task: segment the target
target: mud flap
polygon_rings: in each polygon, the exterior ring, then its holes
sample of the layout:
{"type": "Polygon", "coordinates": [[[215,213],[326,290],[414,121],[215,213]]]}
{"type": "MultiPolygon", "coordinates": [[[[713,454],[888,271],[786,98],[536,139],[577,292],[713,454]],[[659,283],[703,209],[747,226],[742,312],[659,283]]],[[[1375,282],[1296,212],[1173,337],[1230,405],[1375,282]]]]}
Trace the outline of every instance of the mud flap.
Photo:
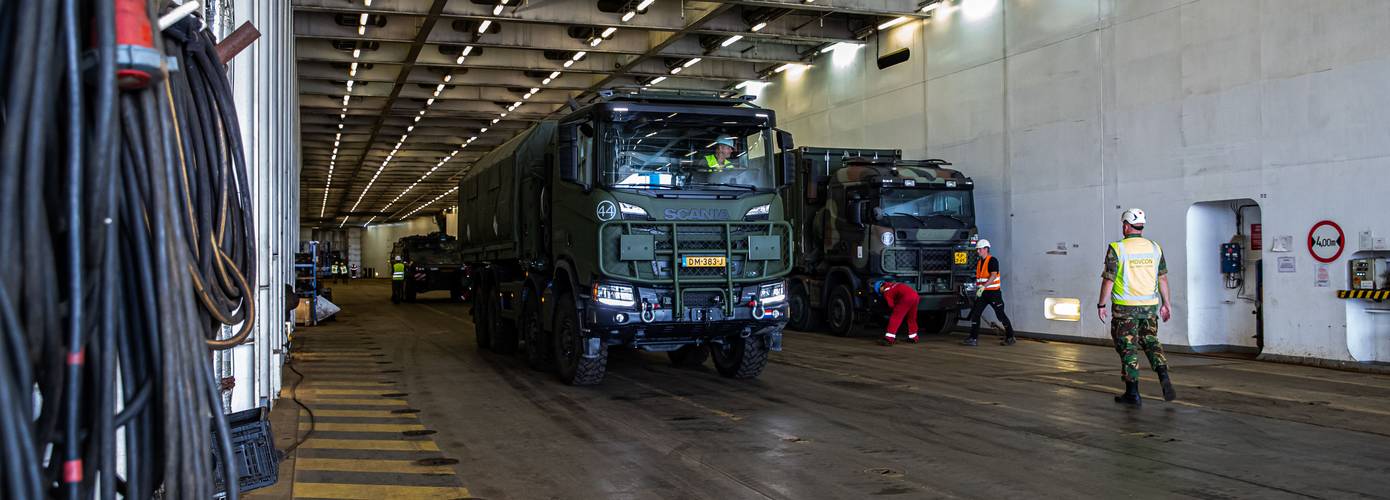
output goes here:
{"type": "Polygon", "coordinates": [[[607,348],[603,344],[602,339],[595,337],[591,337],[586,339],[583,357],[588,358],[598,358],[601,354],[601,349],[607,348]]]}
{"type": "Polygon", "coordinates": [[[782,352],[783,328],[771,327],[766,330],[765,341],[770,351],[782,352]]]}

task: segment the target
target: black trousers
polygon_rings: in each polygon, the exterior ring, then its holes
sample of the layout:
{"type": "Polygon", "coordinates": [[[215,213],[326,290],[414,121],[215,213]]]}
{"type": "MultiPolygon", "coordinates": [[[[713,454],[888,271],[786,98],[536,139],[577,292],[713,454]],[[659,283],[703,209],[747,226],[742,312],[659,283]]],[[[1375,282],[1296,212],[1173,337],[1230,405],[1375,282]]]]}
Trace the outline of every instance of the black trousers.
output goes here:
{"type": "Polygon", "coordinates": [[[997,290],[985,290],[982,295],[977,298],[972,307],[969,318],[972,323],[970,334],[971,339],[977,338],[982,315],[987,305],[992,308],[997,318],[1005,327],[1007,337],[1013,338],[1014,332],[1011,323],[1005,312],[1002,296],[1002,292],[997,290]]]}
{"type": "Polygon", "coordinates": [[[397,303],[404,300],[404,280],[392,280],[392,292],[391,301],[397,303]]]}

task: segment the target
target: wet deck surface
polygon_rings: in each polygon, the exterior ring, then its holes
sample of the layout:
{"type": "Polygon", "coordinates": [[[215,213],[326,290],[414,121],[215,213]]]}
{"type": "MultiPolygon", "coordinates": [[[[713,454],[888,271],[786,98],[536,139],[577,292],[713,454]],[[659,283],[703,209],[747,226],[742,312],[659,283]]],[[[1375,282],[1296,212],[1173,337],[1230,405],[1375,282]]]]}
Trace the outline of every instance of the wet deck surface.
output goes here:
{"type": "MultiPolygon", "coordinates": [[[[977,349],[956,345],[960,337],[929,336],[924,345],[877,346],[872,339],[847,339],[812,333],[790,333],[762,377],[751,382],[723,379],[711,369],[673,369],[662,354],[621,351],[611,355],[607,380],[599,387],[566,387],[549,374],[528,370],[518,359],[476,350],[467,307],[427,293],[415,304],[391,305],[386,281],[339,285],[335,297],[344,310],[336,322],[297,331],[306,346],[296,367],[308,376],[299,389],[300,400],[321,413],[314,437],[285,463],[281,484],[253,498],[485,498],[489,499],[702,498],[856,499],[863,498],[1390,498],[1390,377],[1243,360],[1169,354],[1180,401],[1165,403],[1147,366],[1142,389],[1149,398],[1141,410],[1121,408],[1110,400],[1120,387],[1117,355],[1106,347],[1027,341],[1006,348],[986,337],[977,349]],[[437,457],[457,459],[457,465],[421,466],[414,461],[437,457]],[[418,408],[410,416],[370,410],[418,408]],[[437,433],[403,437],[402,431],[421,429],[437,433]]],[[[277,430],[287,441],[298,407],[286,398],[277,403],[277,430]]],[[[307,431],[307,418],[300,413],[297,426],[307,431]]]]}

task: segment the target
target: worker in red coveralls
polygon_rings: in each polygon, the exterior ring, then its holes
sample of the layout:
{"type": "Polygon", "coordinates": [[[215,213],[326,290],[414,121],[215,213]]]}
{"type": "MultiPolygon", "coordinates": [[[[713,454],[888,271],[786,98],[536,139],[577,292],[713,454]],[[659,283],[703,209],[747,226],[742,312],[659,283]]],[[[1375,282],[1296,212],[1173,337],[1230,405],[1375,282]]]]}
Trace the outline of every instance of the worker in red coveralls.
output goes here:
{"type": "Polygon", "coordinates": [[[887,328],[881,343],[885,346],[892,346],[896,341],[896,334],[906,319],[908,335],[908,342],[918,343],[918,333],[917,310],[920,297],[913,287],[907,284],[881,280],[877,280],[873,285],[875,291],[884,298],[891,310],[891,314],[887,328]]]}

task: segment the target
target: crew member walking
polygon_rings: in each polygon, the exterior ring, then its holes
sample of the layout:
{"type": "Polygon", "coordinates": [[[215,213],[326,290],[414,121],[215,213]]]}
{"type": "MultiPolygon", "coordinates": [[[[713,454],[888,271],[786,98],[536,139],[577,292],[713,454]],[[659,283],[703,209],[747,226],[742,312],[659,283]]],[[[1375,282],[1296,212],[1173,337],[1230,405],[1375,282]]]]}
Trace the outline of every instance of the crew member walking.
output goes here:
{"type": "Polygon", "coordinates": [[[400,256],[396,256],[395,261],[392,266],[392,296],[391,298],[393,303],[399,303],[404,297],[405,274],[406,268],[405,264],[400,256]]]}
{"type": "Polygon", "coordinates": [[[874,290],[882,296],[891,310],[890,320],[883,338],[881,344],[887,346],[893,345],[896,341],[897,333],[906,320],[908,335],[908,342],[918,343],[918,331],[917,310],[920,298],[917,292],[908,284],[879,280],[874,283],[874,290]]]}
{"type": "Polygon", "coordinates": [[[1115,348],[1122,360],[1122,379],[1126,385],[1125,393],[1115,397],[1115,401],[1135,406],[1143,404],[1139,389],[1138,351],[1142,349],[1160,380],[1164,399],[1171,402],[1177,397],[1170,381],[1163,349],[1157,335],[1159,317],[1165,322],[1170,318],[1170,298],[1166,262],[1158,244],[1141,236],[1146,223],[1145,213],[1135,207],[1122,213],[1123,240],[1110,243],[1106,258],[1098,304],[1098,315],[1102,322],[1106,322],[1107,298],[1112,302],[1114,319],[1111,323],[1111,333],[1115,348]]]}
{"type": "Polygon", "coordinates": [[[976,267],[976,299],[972,307],[969,317],[972,323],[969,337],[962,342],[965,346],[978,346],[978,333],[983,312],[986,306],[991,307],[999,321],[1004,325],[1006,332],[1006,337],[1000,345],[1014,345],[1017,341],[1010,321],[1006,314],[1002,297],[1000,267],[999,260],[991,255],[989,241],[981,238],[976,245],[976,251],[979,258],[976,267]]]}

